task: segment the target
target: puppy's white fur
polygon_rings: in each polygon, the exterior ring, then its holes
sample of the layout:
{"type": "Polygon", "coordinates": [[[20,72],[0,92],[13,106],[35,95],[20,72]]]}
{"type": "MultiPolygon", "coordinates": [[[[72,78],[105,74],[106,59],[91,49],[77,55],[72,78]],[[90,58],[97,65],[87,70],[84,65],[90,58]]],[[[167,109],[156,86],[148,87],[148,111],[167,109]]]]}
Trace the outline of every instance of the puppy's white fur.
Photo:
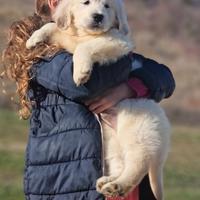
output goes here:
{"type": "MultiPolygon", "coordinates": [[[[117,135],[112,129],[102,122],[103,134],[104,152],[107,169],[105,174],[108,175],[97,180],[97,190],[107,196],[125,196],[136,186],[148,172],[152,190],[157,200],[163,200],[162,172],[164,163],[167,157],[169,147],[170,135],[170,128],[169,123],[162,109],[154,102],[150,100],[125,100],[117,105],[117,135]]],[[[128,36],[129,28],[122,0],[90,0],[90,4],[85,6],[85,0],[61,0],[54,15],[54,19],[56,23],[51,23],[47,24],[33,34],[27,42],[27,47],[30,48],[34,46],[39,42],[46,40],[48,38],[50,42],[61,46],[74,54],[73,58],[74,64],[74,80],[77,85],[84,83],[89,79],[92,69],[93,64],[96,62],[103,63],[115,61],[132,50],[133,45],[128,36]],[[92,15],[96,13],[103,15],[104,19],[98,28],[92,27],[93,21],[92,15]]]]}
{"type": "Polygon", "coordinates": [[[107,196],[125,196],[138,185],[144,176],[148,174],[150,179],[150,184],[153,192],[157,200],[163,200],[163,167],[168,154],[170,141],[170,126],[167,118],[164,112],[159,105],[152,100],[143,99],[137,100],[132,99],[122,100],[116,107],[117,111],[117,127],[115,131],[105,123],[102,120],[103,136],[105,167],[105,176],[97,180],[97,190],[107,196]]]}

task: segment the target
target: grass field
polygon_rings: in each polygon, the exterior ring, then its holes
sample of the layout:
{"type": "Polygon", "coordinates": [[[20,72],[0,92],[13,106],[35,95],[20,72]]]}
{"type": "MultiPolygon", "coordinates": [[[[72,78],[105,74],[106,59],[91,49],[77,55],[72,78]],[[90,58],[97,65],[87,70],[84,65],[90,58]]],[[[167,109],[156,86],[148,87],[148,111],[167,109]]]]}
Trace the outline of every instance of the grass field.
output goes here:
{"type": "MultiPolygon", "coordinates": [[[[199,161],[200,150],[199,146],[200,142],[200,132],[198,127],[196,128],[175,126],[173,129],[172,142],[172,146],[169,158],[165,168],[165,190],[166,200],[196,200],[200,199],[200,159],[199,161]]],[[[23,200],[23,191],[22,186],[23,180],[24,152],[26,142],[27,134],[27,123],[22,121],[18,120],[17,116],[10,111],[4,110],[0,110],[0,200],[23,200]]]]}

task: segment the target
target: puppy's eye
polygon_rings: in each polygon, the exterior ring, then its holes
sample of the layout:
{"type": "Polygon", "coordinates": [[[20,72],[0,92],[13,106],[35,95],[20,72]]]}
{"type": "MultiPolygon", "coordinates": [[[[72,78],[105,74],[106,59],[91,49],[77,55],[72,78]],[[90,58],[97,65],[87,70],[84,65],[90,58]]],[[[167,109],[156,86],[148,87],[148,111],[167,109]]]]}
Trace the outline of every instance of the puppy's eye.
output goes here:
{"type": "Polygon", "coordinates": [[[105,8],[109,8],[111,7],[107,4],[105,4],[105,8]]]}
{"type": "Polygon", "coordinates": [[[86,5],[89,5],[90,3],[90,1],[88,0],[89,1],[86,1],[82,4],[86,5]]]}

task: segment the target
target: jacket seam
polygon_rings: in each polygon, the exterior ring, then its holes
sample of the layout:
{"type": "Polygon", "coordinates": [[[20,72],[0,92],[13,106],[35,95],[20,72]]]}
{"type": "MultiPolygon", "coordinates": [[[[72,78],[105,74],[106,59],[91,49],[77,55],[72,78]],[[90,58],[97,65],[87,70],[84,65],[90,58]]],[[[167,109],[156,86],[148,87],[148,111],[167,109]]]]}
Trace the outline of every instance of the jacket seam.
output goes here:
{"type": "MultiPolygon", "coordinates": [[[[73,105],[76,103],[71,103],[67,102],[65,105],[64,103],[58,104],[51,104],[43,105],[39,105],[39,108],[44,108],[56,106],[65,106],[70,104],[73,105]]],[[[38,108],[34,108],[31,110],[38,110],[38,108]]],[[[69,101],[70,101],[70,100],[69,99],[69,101]]]]}
{"type": "Polygon", "coordinates": [[[57,132],[50,134],[47,133],[49,132],[41,133],[42,134],[46,134],[48,135],[40,136],[35,136],[31,134],[31,137],[34,138],[40,138],[49,137],[62,134],[66,132],[69,132],[79,130],[92,130],[90,129],[95,130],[99,130],[99,128],[89,127],[83,127],[85,128],[80,128],[70,129],[62,131],[57,132]]]}
{"type": "Polygon", "coordinates": [[[37,167],[41,166],[41,167],[50,165],[65,164],[71,162],[76,162],[85,160],[96,159],[100,159],[100,157],[87,157],[89,158],[75,159],[76,160],[63,161],[51,163],[46,163],[34,164],[30,163],[29,166],[30,167],[35,167],[33,166],[37,167]]]}
{"type": "Polygon", "coordinates": [[[89,189],[81,190],[66,192],[55,193],[49,194],[51,193],[47,194],[43,194],[29,193],[25,194],[27,195],[31,195],[44,196],[49,195],[50,196],[61,195],[66,194],[67,195],[72,193],[76,193],[80,192],[78,193],[92,191],[96,191],[96,188],[91,188],[89,189]]]}
{"type": "MultiPolygon", "coordinates": [[[[56,84],[57,84],[57,89],[59,93],[65,96],[67,96],[63,94],[60,89],[61,89],[60,86],[60,84],[59,84],[61,72],[62,72],[65,65],[65,59],[62,64],[62,68],[60,70],[58,74],[59,74],[58,77],[59,77],[56,84]]],[[[69,63],[68,59],[67,61],[67,65],[69,63]]]]}

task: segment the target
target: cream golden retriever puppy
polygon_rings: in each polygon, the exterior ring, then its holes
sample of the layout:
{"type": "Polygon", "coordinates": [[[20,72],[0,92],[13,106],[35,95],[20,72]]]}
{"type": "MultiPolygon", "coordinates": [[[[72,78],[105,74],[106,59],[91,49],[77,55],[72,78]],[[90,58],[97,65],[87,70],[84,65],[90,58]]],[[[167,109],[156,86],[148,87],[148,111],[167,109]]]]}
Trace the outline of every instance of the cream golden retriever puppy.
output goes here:
{"type": "MultiPolygon", "coordinates": [[[[120,196],[126,196],[134,187],[138,185],[145,175],[149,174],[151,188],[157,200],[163,200],[163,167],[168,154],[170,138],[170,126],[167,118],[164,112],[158,104],[151,100],[140,99],[142,100],[127,99],[115,106],[117,121],[116,131],[102,121],[105,168],[105,175],[97,180],[97,191],[109,197],[120,196]]],[[[62,0],[59,4],[53,17],[56,23],[48,23],[34,33],[27,42],[27,48],[31,48],[38,43],[48,39],[50,43],[56,44],[73,53],[74,69],[73,79],[77,85],[83,84],[89,79],[94,62],[105,63],[115,61],[132,50],[133,45],[128,36],[129,29],[123,3],[121,0],[62,0]]]]}

